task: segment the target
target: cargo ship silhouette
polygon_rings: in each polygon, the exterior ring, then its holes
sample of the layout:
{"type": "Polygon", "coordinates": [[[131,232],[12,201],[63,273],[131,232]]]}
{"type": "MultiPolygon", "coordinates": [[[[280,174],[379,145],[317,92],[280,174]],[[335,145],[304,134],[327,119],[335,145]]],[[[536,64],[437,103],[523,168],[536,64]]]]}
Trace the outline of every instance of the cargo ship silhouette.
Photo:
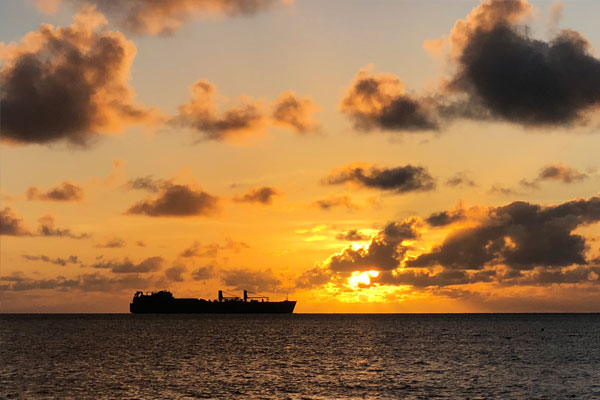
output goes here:
{"type": "Polygon", "coordinates": [[[248,291],[244,290],[243,297],[232,295],[225,296],[223,291],[219,289],[218,296],[218,300],[210,300],[191,298],[175,298],[171,292],[164,290],[159,292],[145,293],[138,291],[134,294],[133,300],[130,304],[130,312],[136,314],[288,314],[293,312],[296,302],[287,300],[276,302],[271,302],[268,297],[259,295],[250,296],[248,291]]]}

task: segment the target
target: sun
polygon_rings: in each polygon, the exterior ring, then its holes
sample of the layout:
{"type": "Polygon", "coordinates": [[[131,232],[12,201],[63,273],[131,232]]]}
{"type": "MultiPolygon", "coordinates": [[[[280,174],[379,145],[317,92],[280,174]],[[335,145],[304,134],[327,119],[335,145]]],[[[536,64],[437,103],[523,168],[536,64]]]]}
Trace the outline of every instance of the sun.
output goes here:
{"type": "Polygon", "coordinates": [[[363,272],[357,271],[353,272],[348,279],[348,286],[356,290],[359,286],[369,286],[371,283],[371,278],[375,278],[379,276],[379,271],[373,270],[369,270],[363,272]]]}

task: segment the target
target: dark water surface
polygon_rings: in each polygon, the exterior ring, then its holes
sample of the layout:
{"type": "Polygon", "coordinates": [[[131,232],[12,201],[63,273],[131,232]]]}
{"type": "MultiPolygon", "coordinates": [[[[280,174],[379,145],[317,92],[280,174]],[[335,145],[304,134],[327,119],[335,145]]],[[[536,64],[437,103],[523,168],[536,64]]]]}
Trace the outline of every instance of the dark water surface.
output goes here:
{"type": "Polygon", "coordinates": [[[600,398],[600,314],[456,315],[238,315],[152,316],[118,315],[0,315],[0,398],[37,399],[191,399],[201,398],[328,399],[525,398],[587,399],[600,398]]]}

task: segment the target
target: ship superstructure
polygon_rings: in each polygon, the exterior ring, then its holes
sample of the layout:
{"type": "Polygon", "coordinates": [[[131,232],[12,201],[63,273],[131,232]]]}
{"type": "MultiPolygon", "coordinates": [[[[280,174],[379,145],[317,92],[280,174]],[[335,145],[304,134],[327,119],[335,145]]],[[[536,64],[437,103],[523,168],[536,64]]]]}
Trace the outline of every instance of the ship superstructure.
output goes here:
{"type": "Polygon", "coordinates": [[[221,290],[218,293],[218,299],[214,300],[210,300],[191,298],[175,298],[171,292],[165,290],[157,292],[145,293],[141,291],[136,292],[130,305],[130,312],[137,314],[286,314],[293,313],[297,301],[286,300],[274,302],[270,301],[268,297],[252,293],[244,289],[242,297],[226,293],[221,290]]]}

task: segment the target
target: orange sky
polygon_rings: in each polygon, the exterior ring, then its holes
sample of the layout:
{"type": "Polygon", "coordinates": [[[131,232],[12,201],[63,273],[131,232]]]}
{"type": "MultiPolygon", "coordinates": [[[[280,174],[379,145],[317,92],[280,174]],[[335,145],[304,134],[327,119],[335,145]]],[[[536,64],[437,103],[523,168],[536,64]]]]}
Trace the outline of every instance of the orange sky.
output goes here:
{"type": "Polygon", "coordinates": [[[96,0],[37,1],[0,3],[1,115],[0,312],[126,312],[134,291],[168,289],[177,297],[215,298],[219,288],[236,293],[243,289],[298,301],[296,312],[502,312],[599,311],[600,289],[598,166],[595,149],[599,148],[600,61],[596,53],[600,35],[590,10],[596,3],[504,1],[438,2],[297,1],[136,0],[118,8],[96,0]]]}

